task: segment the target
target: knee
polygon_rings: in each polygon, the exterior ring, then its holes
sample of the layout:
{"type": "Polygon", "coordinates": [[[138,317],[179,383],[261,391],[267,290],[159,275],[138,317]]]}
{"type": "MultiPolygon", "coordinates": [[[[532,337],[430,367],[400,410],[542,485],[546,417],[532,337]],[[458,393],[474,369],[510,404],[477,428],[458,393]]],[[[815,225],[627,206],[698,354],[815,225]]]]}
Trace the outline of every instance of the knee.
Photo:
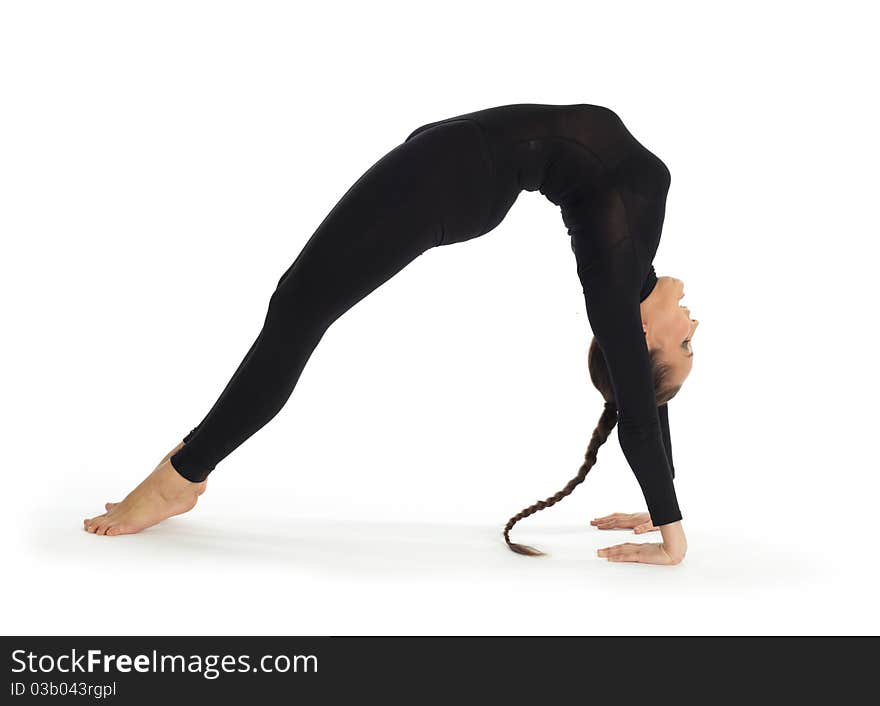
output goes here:
{"type": "Polygon", "coordinates": [[[276,288],[269,300],[264,327],[264,331],[280,344],[294,344],[298,346],[308,341],[319,339],[334,320],[334,315],[324,300],[305,291],[288,280],[276,288]]]}
{"type": "Polygon", "coordinates": [[[289,286],[289,282],[278,286],[270,297],[267,310],[267,321],[271,321],[281,325],[291,325],[299,321],[305,320],[309,312],[305,304],[305,297],[295,291],[294,287],[289,286]]]}

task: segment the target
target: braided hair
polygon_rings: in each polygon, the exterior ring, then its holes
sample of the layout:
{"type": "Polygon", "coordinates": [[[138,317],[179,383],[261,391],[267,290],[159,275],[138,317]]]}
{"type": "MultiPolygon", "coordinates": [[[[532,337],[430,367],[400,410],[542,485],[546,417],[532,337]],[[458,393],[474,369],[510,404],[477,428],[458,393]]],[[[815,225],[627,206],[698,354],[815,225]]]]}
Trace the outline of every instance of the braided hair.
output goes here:
{"type": "MultiPolygon", "coordinates": [[[[544,555],[544,552],[527,545],[511,542],[509,532],[517,522],[537,512],[554,505],[567,496],[584,481],[589,470],[595,465],[599,447],[605,442],[618,421],[618,412],[613,389],[605,358],[594,336],[591,343],[588,355],[588,367],[593,384],[602,394],[605,400],[603,411],[594,430],[578,473],[557,493],[524,509],[509,519],[503,530],[503,536],[509,548],[516,553],[532,556],[544,555]]],[[[679,388],[669,389],[667,382],[670,371],[658,358],[658,349],[649,352],[656,394],[659,406],[673,397],[679,388]]]]}

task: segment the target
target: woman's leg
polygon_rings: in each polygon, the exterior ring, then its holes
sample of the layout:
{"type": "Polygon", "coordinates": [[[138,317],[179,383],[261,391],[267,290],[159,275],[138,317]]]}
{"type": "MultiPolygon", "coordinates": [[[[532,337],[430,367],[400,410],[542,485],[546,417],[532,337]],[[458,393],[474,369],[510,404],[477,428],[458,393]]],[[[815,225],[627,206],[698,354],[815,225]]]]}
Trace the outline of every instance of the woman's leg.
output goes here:
{"type": "MultiPolygon", "coordinates": [[[[276,415],[288,400],[310,356],[330,325],[340,316],[425,251],[444,242],[457,242],[479,234],[488,214],[493,187],[493,176],[478,129],[470,123],[453,123],[432,128],[391,151],[359,178],[322,222],[280,280],[269,301],[263,327],[225,388],[202,421],[184,439],[185,445],[160,464],[151,476],[161,473],[167,495],[184,494],[188,499],[173,506],[177,511],[203,492],[206,478],[216,465],[276,415]]],[[[136,531],[164,519],[159,512],[145,513],[141,506],[134,517],[124,515],[132,494],[105,515],[85,522],[90,532],[117,534],[136,531]]]]}
{"type": "Polygon", "coordinates": [[[405,209],[377,217],[374,203],[382,194],[374,194],[373,205],[362,185],[355,203],[345,202],[341,209],[326,219],[282,278],[270,299],[262,330],[236,372],[206,416],[189,436],[186,445],[170,458],[171,464],[183,476],[193,482],[203,481],[217,464],[275,416],[288,400],[308,360],[329,326],[351,307],[436,243],[437,230],[426,224],[419,225],[416,215],[405,209]],[[363,224],[359,229],[351,220],[363,224]]]}

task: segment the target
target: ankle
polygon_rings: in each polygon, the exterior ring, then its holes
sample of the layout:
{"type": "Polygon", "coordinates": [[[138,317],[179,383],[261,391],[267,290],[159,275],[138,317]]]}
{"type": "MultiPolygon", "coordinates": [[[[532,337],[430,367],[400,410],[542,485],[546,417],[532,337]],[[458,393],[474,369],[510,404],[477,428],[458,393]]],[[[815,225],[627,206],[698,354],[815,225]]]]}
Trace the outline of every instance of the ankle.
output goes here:
{"type": "Polygon", "coordinates": [[[178,497],[182,495],[192,495],[196,497],[204,491],[205,482],[199,483],[193,482],[183,476],[171,465],[170,461],[167,461],[159,467],[159,485],[160,493],[164,496],[169,496],[178,497]]]}

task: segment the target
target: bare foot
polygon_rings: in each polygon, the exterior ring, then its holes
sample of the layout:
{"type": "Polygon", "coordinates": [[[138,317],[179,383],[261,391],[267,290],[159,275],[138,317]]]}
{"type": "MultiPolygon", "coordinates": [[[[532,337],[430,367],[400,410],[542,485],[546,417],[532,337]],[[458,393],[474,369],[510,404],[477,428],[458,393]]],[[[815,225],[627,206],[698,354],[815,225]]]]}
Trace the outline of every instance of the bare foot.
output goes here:
{"type": "Polygon", "coordinates": [[[91,533],[106,535],[116,535],[136,533],[169,517],[187,512],[195,506],[199,496],[205,491],[208,482],[193,483],[179,474],[171,464],[169,459],[172,451],[121,503],[105,503],[106,513],[84,521],[84,529],[91,533]]]}
{"type": "MultiPolygon", "coordinates": [[[[159,466],[166,461],[180,449],[186,444],[182,441],[171,450],[167,453],[159,463],[159,466]]],[[[105,505],[105,509],[109,511],[115,507],[120,504],[116,502],[106,502],[105,505]]],[[[203,488],[201,492],[204,492],[204,488],[203,488]]]]}

